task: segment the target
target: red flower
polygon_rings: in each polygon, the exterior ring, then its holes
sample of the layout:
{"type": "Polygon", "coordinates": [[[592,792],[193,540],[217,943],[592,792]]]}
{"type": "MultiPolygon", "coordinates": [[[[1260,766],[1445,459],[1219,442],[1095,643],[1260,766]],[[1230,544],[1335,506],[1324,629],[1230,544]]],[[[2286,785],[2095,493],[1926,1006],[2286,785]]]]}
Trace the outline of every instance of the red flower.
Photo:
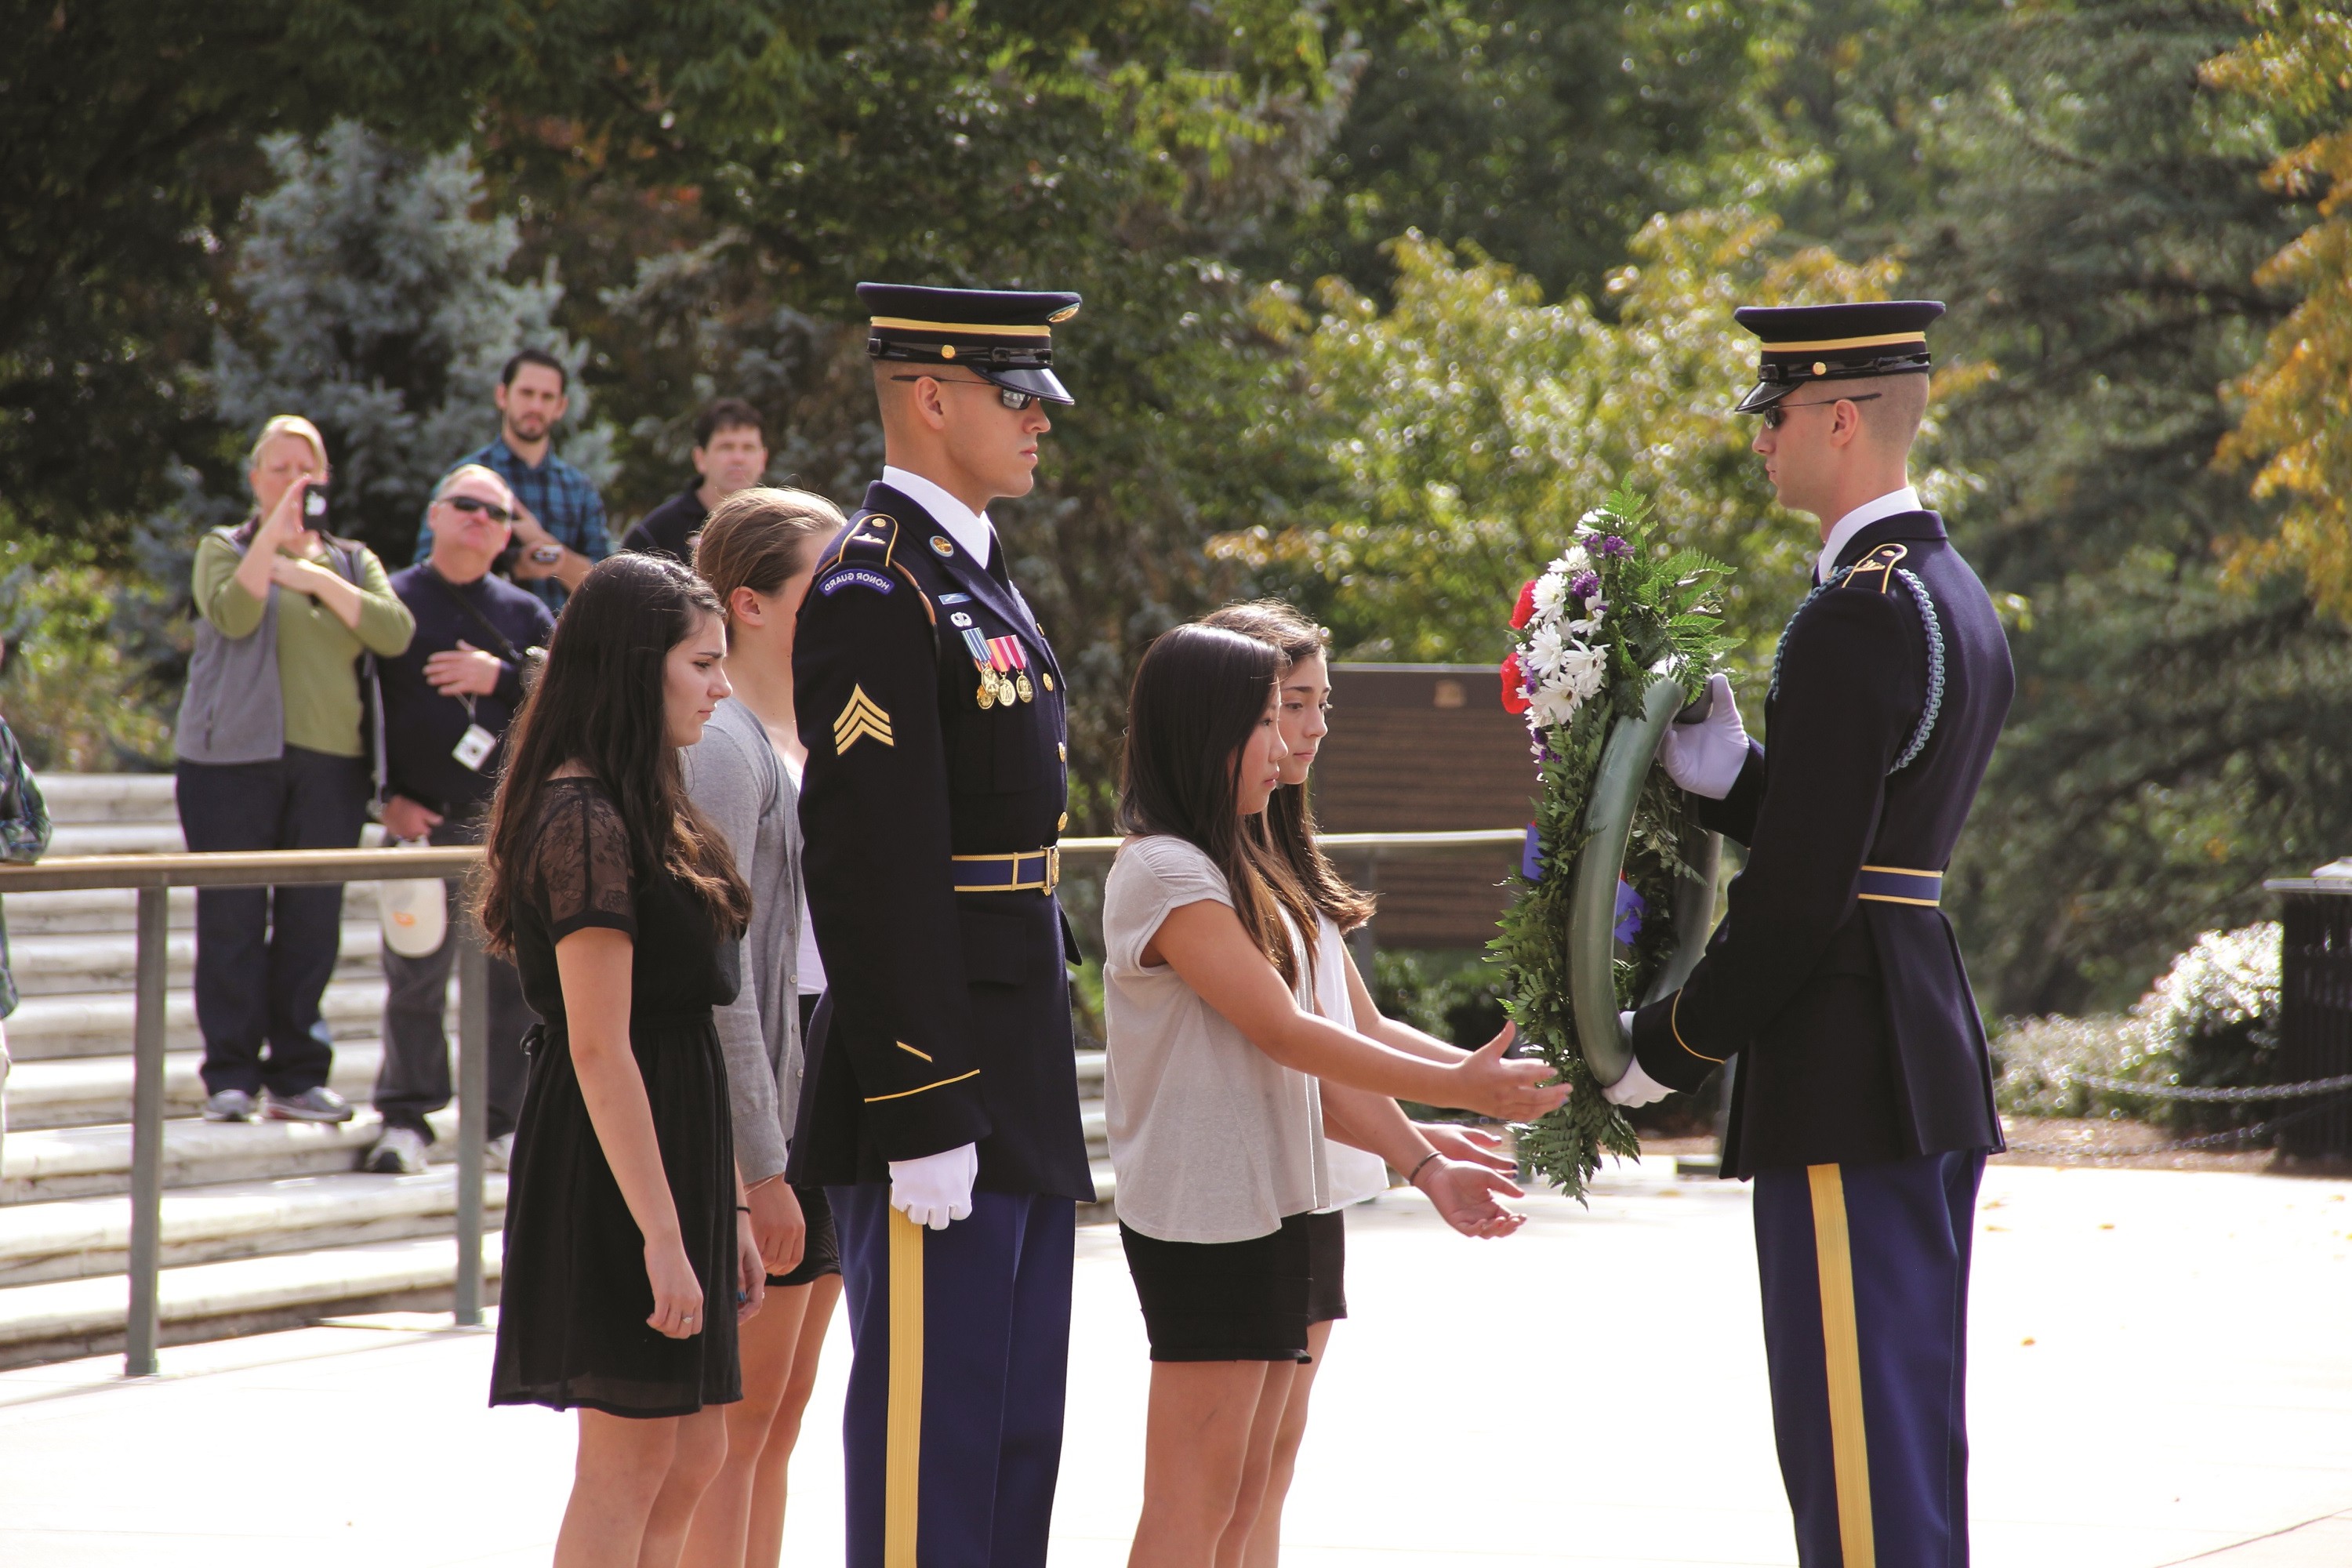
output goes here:
{"type": "Polygon", "coordinates": [[[1509,623],[1513,630],[1524,629],[1531,619],[1535,611],[1534,592],[1536,584],[1534,580],[1529,580],[1522,587],[1509,623]]]}
{"type": "Polygon", "coordinates": [[[1526,688],[1524,672],[1519,654],[1515,651],[1507,657],[1500,667],[1501,703],[1507,712],[1517,715],[1525,713],[1531,705],[1526,688]]]}

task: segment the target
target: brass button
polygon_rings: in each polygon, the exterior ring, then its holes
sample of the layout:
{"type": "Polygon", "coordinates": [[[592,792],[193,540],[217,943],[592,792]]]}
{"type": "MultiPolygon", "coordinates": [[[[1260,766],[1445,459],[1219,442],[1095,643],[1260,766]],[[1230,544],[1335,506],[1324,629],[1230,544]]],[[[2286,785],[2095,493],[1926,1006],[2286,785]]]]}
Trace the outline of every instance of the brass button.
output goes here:
{"type": "Polygon", "coordinates": [[[1069,821],[1069,815],[1065,811],[1057,820],[1057,831],[1066,830],[1069,821]]]}
{"type": "Polygon", "coordinates": [[[1818,376],[1825,374],[1828,367],[1824,362],[1815,361],[1812,365],[1812,374],[1818,376]]]}
{"type": "Polygon", "coordinates": [[[1045,689],[1050,692],[1055,690],[1055,683],[1054,678],[1050,672],[1043,672],[1042,680],[1045,689]]]}
{"type": "Polygon", "coordinates": [[[1066,762],[1067,751],[1066,742],[1057,742],[1057,752],[1059,760],[1066,762]]]}

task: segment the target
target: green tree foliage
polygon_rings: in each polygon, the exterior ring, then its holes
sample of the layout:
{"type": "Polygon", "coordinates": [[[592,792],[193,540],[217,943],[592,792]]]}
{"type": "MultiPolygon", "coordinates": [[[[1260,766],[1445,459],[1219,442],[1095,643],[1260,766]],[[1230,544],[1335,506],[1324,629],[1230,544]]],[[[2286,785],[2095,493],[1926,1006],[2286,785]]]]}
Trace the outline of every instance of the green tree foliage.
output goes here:
{"type": "Polygon", "coordinates": [[[2265,30],[2250,43],[2209,63],[2206,79],[2319,127],[2319,132],[2281,154],[2266,175],[2272,188],[2317,201],[2316,220],[2256,273],[2259,283],[2292,289],[2303,297],[2292,315],[2273,329],[2260,363],[2235,386],[2246,403],[2240,421],[2221,449],[2226,464],[2257,464],[2254,494],[2288,499],[2276,534],[2237,542],[2229,564],[2239,574],[2259,576],[2283,570],[2300,573],[2319,605],[2340,620],[2352,621],[2352,300],[2344,284],[2352,272],[2352,18],[2340,6],[2299,0],[2263,0],[2250,11],[2265,30]]]}
{"type": "MultiPolygon", "coordinates": [[[[326,434],[333,466],[331,529],[361,539],[395,565],[409,559],[430,488],[455,458],[497,434],[492,392],[505,360],[524,345],[541,348],[575,365],[583,354],[551,325],[563,289],[551,276],[517,281],[505,275],[518,241],[511,218],[475,216],[481,184],[464,149],[421,156],[393,145],[352,121],[341,121],[312,142],[284,135],[263,143],[278,184],[255,203],[238,244],[230,283],[242,305],[239,333],[220,332],[207,381],[215,408],[233,430],[251,431],[279,412],[304,414],[326,434]]],[[[609,469],[609,434],[587,424],[588,389],[574,389],[562,452],[593,477],[609,469]]]]}
{"type": "MultiPolygon", "coordinates": [[[[1898,274],[1889,258],[1853,266],[1821,249],[1775,250],[1773,220],[1753,212],[1701,210],[1652,222],[1633,244],[1634,260],[1610,279],[1614,321],[1577,295],[1546,304],[1537,285],[1497,261],[1458,258],[1416,236],[1394,243],[1391,310],[1337,281],[1326,283],[1318,319],[1268,300],[1297,338],[1311,426],[1277,431],[1274,439],[1316,441],[1333,478],[1286,527],[1255,526],[1220,537],[1213,551],[1319,607],[1348,657],[1411,660],[1496,660],[1508,644],[1507,618],[1520,585],[1568,544],[1576,521],[1622,481],[1652,497],[1663,537],[1735,564],[1722,595],[1727,624],[1750,665],[1768,658],[1820,539],[1811,521],[1775,512],[1746,423],[1727,413],[1753,372],[1755,341],[1730,319],[1736,303],[1885,297],[1898,274]]],[[[1963,477],[1934,469],[1921,479],[1932,495],[1951,496],[1965,487],[1963,477]]]]}

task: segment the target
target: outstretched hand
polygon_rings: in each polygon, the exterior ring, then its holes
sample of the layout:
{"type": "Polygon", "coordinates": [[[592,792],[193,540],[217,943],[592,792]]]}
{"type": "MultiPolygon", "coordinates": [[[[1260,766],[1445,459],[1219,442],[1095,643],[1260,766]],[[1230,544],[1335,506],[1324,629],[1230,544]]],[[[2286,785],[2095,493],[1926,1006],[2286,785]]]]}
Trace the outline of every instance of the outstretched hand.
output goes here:
{"type": "Polygon", "coordinates": [[[1507,1121],[1530,1121],[1562,1105],[1570,1091],[1567,1084],[1553,1081],[1554,1068],[1543,1061],[1511,1059],[1505,1055],[1516,1038],[1516,1026],[1507,1023],[1501,1032],[1485,1046],[1450,1069],[1458,1087],[1449,1102],[1507,1121]]]}
{"type": "Polygon", "coordinates": [[[1501,1207],[1497,1196],[1522,1197],[1525,1193],[1507,1176],[1484,1165],[1441,1156],[1427,1163],[1414,1178],[1413,1184],[1425,1194],[1446,1223],[1462,1235],[1480,1238],[1495,1238],[1509,1235],[1524,1225],[1526,1216],[1501,1207]]]}
{"type": "Polygon", "coordinates": [[[1503,1149],[1504,1141],[1499,1135],[1477,1127],[1454,1122],[1419,1122],[1413,1126],[1433,1147],[1448,1160],[1474,1164],[1508,1175],[1517,1173],[1517,1160],[1503,1149]]]}

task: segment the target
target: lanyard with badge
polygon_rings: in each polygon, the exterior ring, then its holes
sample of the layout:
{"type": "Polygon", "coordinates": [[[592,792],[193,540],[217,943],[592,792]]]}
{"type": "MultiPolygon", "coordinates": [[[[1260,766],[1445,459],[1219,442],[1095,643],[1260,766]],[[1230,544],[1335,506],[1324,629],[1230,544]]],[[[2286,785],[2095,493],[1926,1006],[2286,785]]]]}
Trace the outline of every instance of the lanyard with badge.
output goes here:
{"type": "MultiPolygon", "coordinates": [[[[469,693],[454,694],[465,708],[470,723],[452,750],[453,758],[470,771],[478,772],[501,739],[476,721],[477,698],[469,693]]],[[[483,613],[436,571],[427,566],[428,574],[459,607],[467,612],[497,645],[501,656],[526,677],[535,662],[515,646],[483,613]]]]}

